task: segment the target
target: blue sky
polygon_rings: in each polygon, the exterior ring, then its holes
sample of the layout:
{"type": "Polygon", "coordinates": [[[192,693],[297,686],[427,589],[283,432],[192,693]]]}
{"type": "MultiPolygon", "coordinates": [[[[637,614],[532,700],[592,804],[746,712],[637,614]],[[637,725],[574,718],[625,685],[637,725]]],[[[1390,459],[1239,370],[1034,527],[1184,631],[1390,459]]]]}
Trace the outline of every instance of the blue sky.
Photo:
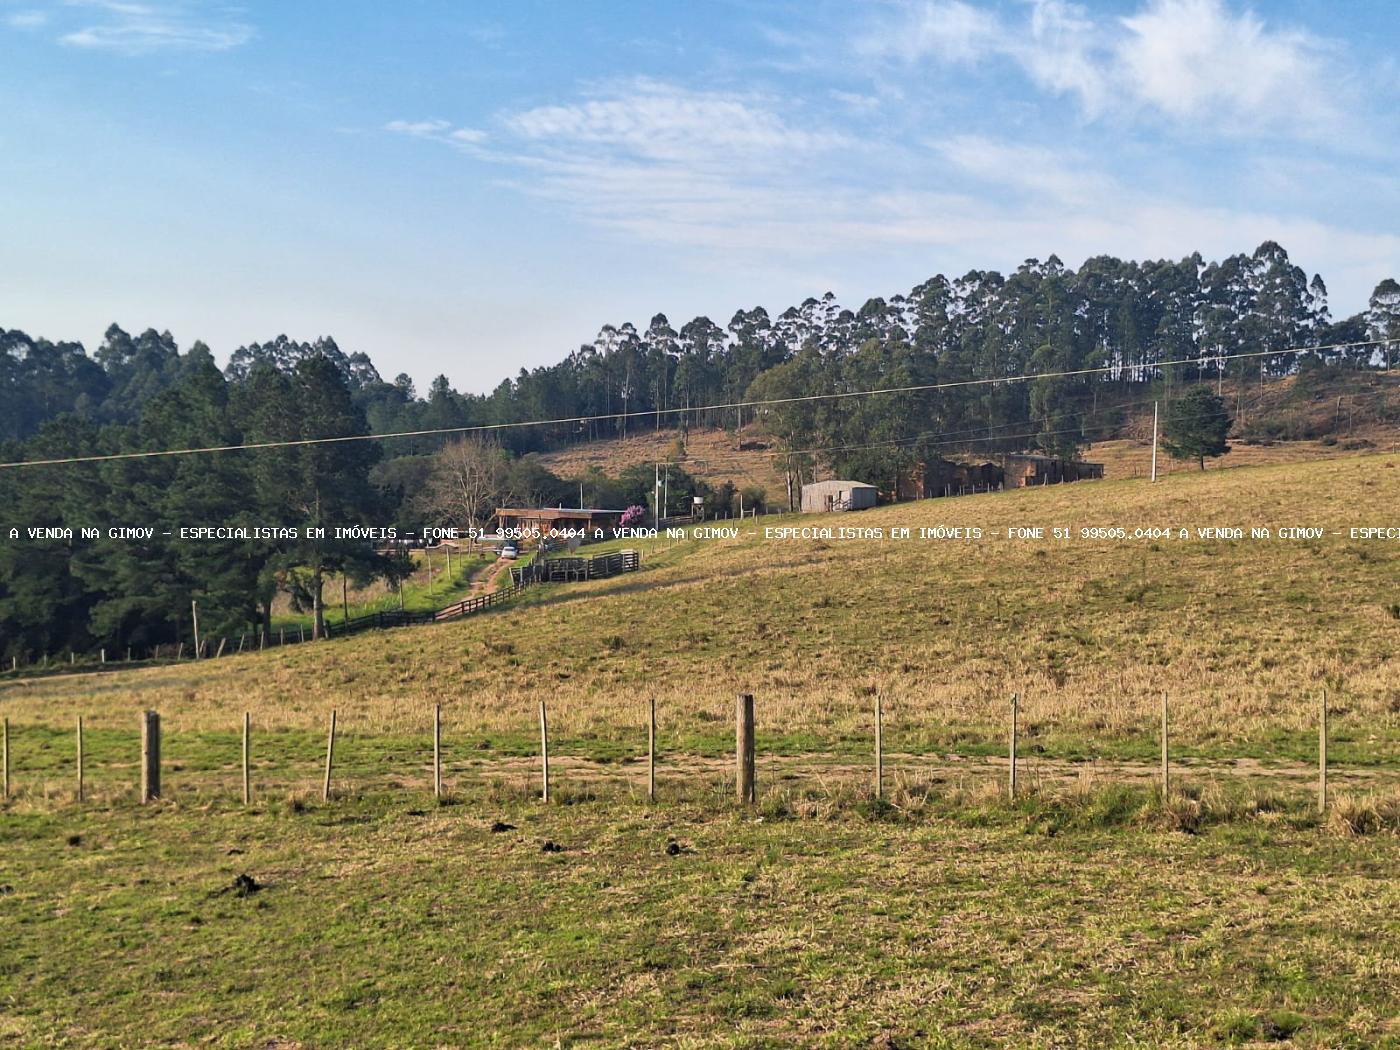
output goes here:
{"type": "Polygon", "coordinates": [[[96,345],[105,326],[170,328],[183,345],[202,337],[221,358],[245,341],[333,334],[345,350],[366,350],[388,376],[406,370],[422,387],[440,371],[462,389],[485,390],[520,368],[555,362],[606,323],[708,315],[723,326],[737,307],[781,308],[830,289],[851,306],[926,279],[1058,254],[1070,266],[1101,252],[1139,259],[1248,251],[1270,237],[1329,283],[1335,314],[1357,311],[1379,279],[1400,274],[1400,38],[1393,3],[1205,0],[803,3],[202,3],[195,0],[0,0],[0,326],[96,345]]]}

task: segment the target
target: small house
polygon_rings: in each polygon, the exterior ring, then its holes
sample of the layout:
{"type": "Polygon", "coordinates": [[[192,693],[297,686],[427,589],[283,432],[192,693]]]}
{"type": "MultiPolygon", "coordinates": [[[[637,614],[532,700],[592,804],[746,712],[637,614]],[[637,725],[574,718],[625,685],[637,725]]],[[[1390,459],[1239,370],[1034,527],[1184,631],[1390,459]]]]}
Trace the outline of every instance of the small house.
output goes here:
{"type": "Polygon", "coordinates": [[[873,508],[877,501],[877,488],[873,485],[847,480],[830,480],[803,485],[801,491],[801,509],[803,513],[821,513],[873,508]]]}
{"type": "Polygon", "coordinates": [[[586,541],[593,538],[594,530],[601,529],[611,538],[611,530],[619,526],[624,511],[592,508],[515,508],[503,507],[496,510],[497,529],[507,535],[525,539],[535,539],[541,537],[578,535],[586,541]]]}

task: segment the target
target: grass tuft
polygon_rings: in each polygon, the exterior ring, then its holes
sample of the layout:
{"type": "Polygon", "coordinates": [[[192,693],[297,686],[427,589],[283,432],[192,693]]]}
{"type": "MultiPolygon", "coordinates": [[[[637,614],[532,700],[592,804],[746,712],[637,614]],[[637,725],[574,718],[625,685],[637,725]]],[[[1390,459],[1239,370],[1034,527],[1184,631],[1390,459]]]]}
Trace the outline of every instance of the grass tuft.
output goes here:
{"type": "Polygon", "coordinates": [[[1346,836],[1355,836],[1381,834],[1400,834],[1400,792],[1387,794],[1340,794],[1330,800],[1325,826],[1334,833],[1346,836]]]}

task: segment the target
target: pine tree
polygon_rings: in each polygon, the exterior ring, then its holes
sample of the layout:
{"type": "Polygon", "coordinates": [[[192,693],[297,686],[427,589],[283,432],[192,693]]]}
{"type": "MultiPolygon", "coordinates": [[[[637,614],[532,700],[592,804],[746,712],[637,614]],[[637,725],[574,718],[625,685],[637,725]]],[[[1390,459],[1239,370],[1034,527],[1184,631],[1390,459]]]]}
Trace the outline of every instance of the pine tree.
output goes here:
{"type": "Polygon", "coordinates": [[[1223,401],[1205,386],[1195,386],[1168,407],[1162,446],[1174,459],[1196,459],[1203,471],[1205,457],[1216,458],[1229,452],[1227,436],[1233,421],[1223,401]]]}
{"type": "MultiPolygon", "coordinates": [[[[370,441],[341,441],[257,450],[250,470],[257,508],[274,524],[297,528],[297,538],[279,542],[262,575],[262,603],[265,617],[270,615],[271,587],[274,583],[289,591],[298,605],[311,609],[314,638],[325,634],[323,588],[327,572],[348,572],[361,579],[387,574],[393,568],[365,541],[337,538],[335,528],[370,524],[384,509],[369,482],[369,471],[379,453],[370,441]]],[[[345,379],[331,359],[316,354],[298,362],[289,377],[266,364],[255,364],[239,397],[247,439],[256,442],[353,437],[368,434],[364,416],[353,403],[345,379]]]]}

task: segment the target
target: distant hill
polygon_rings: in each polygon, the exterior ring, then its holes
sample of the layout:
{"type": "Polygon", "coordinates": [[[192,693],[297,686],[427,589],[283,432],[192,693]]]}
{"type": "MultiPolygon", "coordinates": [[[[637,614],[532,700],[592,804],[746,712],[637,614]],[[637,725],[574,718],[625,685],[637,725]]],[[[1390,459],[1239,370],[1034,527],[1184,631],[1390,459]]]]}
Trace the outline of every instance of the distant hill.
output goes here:
{"type": "MultiPolygon", "coordinates": [[[[1336,458],[1371,451],[1400,450],[1400,373],[1326,371],[1266,379],[1266,383],[1224,383],[1221,389],[1237,419],[1229,454],[1207,464],[1210,470],[1336,458]]],[[[538,455],[541,462],[560,477],[574,477],[595,467],[614,477],[630,467],[677,460],[677,448],[684,448],[679,461],[687,472],[715,486],[729,480],[736,488],[763,487],[771,505],[782,506],[786,497],[783,443],[755,422],[738,431],[705,428],[641,430],[624,439],[597,440],[538,455]]],[[[1104,463],[1107,478],[1126,478],[1151,474],[1152,403],[1139,397],[1119,408],[1106,398],[1098,418],[1110,421],[1081,452],[1082,459],[1104,463]]],[[[944,455],[957,459],[995,458],[971,442],[942,449],[944,455]]],[[[1159,474],[1198,469],[1194,463],[1175,461],[1161,451],[1158,458],[1159,474]]],[[[834,464],[826,459],[822,468],[830,472],[834,464]]]]}

